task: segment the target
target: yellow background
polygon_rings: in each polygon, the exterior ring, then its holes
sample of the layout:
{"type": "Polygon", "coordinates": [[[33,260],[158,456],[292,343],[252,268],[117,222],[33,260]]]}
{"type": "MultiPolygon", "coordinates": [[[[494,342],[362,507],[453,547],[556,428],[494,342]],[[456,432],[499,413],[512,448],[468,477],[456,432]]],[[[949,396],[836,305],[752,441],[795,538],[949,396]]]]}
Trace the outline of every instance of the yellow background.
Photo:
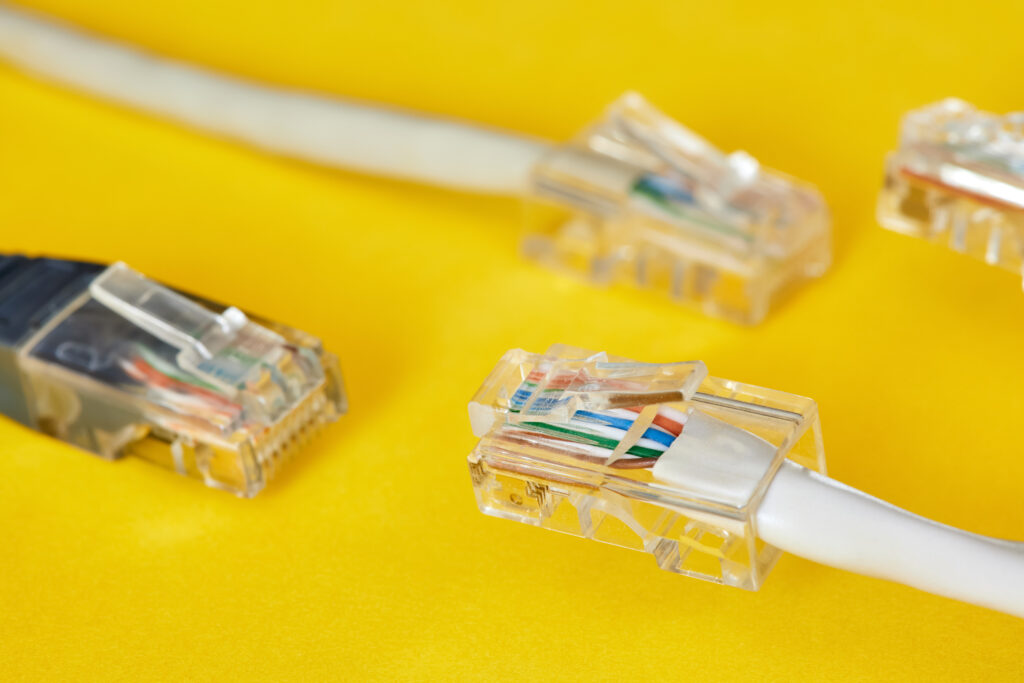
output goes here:
{"type": "Polygon", "coordinates": [[[831,474],[925,516],[994,536],[1024,538],[1024,353],[1024,302],[1018,277],[877,227],[873,214],[884,152],[895,144],[898,118],[904,110],[953,94],[996,112],[1022,107],[1024,4],[890,1],[874,7],[813,2],[517,2],[498,5],[461,0],[415,2],[34,0],[32,6],[163,53],[266,81],[390,103],[564,139],[631,87],[725,149],[745,148],[767,164],[819,184],[835,214],[836,266],[754,330],[710,320],[640,292],[596,290],[520,261],[515,252],[520,209],[514,200],[476,197],[354,175],[268,157],[50,87],[0,66],[0,250],[126,262],[154,277],[319,334],[342,359],[352,408],[254,501],[239,500],[139,461],[107,463],[5,421],[0,422],[0,677],[120,679],[472,678],[523,681],[557,677],[619,681],[642,676],[706,679],[1009,679],[1024,676],[1024,621],[785,556],[758,594],[661,573],[648,556],[482,516],[476,510],[464,458],[473,444],[464,404],[504,350],[561,341],[648,360],[704,359],[713,374],[811,396],[819,401],[831,474]]]}

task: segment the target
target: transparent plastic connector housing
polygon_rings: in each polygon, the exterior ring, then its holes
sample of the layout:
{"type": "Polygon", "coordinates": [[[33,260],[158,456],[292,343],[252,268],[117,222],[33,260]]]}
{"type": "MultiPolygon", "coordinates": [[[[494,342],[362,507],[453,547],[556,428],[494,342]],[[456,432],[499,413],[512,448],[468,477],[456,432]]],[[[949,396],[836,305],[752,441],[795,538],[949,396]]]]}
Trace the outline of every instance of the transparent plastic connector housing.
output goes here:
{"type": "Polygon", "coordinates": [[[284,459],[321,426],[337,418],[347,407],[335,356],[324,352],[318,340],[298,330],[272,322],[253,319],[234,307],[225,308],[191,298],[147,279],[123,264],[114,264],[95,277],[84,290],[18,347],[17,363],[27,407],[27,423],[48,434],[109,459],[135,455],[204,481],[208,485],[246,497],[258,494],[284,459]]]}
{"type": "Polygon", "coordinates": [[[801,281],[822,275],[831,263],[830,214],[815,187],[762,167],[744,151],[725,154],[633,93],[626,94],[609,108],[605,117],[568,144],[551,151],[535,170],[523,253],[547,265],[581,274],[597,285],[625,282],[667,293],[673,300],[739,323],[753,324],[763,319],[770,307],[801,281]]]}
{"type": "Polygon", "coordinates": [[[754,516],[767,487],[785,458],[824,474],[825,464],[816,405],[811,399],[708,376],[703,362],[648,364],[556,344],[543,355],[515,349],[506,353],[469,404],[470,420],[479,442],[467,458],[479,508],[487,514],[647,552],[662,569],[755,591],[779,557],[779,550],[759,540],[754,516]]]}
{"type": "Polygon", "coordinates": [[[878,203],[878,220],[886,228],[946,245],[950,248],[1018,273],[1024,265],[1024,112],[1013,112],[1002,116],[982,111],[959,99],[948,99],[906,114],[902,122],[899,148],[887,157],[884,185],[878,203]]]}

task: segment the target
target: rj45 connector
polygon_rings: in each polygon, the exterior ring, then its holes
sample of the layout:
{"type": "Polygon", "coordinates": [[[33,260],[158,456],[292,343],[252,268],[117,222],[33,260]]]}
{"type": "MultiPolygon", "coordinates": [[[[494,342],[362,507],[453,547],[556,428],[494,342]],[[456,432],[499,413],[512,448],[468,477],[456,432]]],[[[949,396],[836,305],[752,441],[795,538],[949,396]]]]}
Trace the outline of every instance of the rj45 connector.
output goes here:
{"type": "Polygon", "coordinates": [[[479,508],[488,514],[651,553],[662,569],[751,590],[757,589],[778,558],[779,550],[758,538],[755,513],[771,481],[786,458],[823,474],[825,465],[816,406],[811,399],[708,376],[703,362],[648,364],[556,344],[543,355],[514,350],[507,352],[471,401],[469,409],[473,432],[480,440],[467,459],[479,508]]]}
{"type": "Polygon", "coordinates": [[[784,294],[804,280],[822,275],[831,263],[830,219],[823,199],[812,186],[761,167],[755,159],[742,151],[727,155],[647,103],[640,95],[628,93],[610,107],[605,118],[582,133],[574,142],[552,150],[535,169],[530,220],[522,248],[527,256],[546,264],[579,273],[598,285],[625,282],[667,293],[675,301],[697,307],[710,314],[747,324],[758,323],[784,294]]]}
{"type": "Polygon", "coordinates": [[[1014,112],[1002,116],[980,111],[962,100],[948,99],[907,114],[902,123],[899,148],[887,158],[884,186],[879,198],[878,220],[886,228],[947,245],[952,249],[1021,274],[1024,264],[1024,112],[1014,112]]]}
{"type": "Polygon", "coordinates": [[[322,349],[318,340],[297,329],[252,318],[234,307],[227,308],[189,297],[147,279],[120,263],[107,267],[88,263],[0,256],[0,411],[21,423],[108,459],[134,454],[204,481],[207,485],[248,497],[260,491],[286,457],[320,426],[345,412],[345,399],[336,358],[322,349]]]}

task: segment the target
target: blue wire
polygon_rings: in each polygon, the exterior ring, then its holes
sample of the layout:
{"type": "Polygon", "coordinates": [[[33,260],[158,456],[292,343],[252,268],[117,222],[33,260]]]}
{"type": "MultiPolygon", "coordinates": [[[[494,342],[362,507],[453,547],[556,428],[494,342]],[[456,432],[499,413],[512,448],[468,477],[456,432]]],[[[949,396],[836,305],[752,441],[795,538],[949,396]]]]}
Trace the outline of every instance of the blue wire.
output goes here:
{"type": "MultiPolygon", "coordinates": [[[[634,424],[634,421],[624,418],[615,417],[593,412],[580,410],[575,413],[572,417],[606,424],[614,428],[626,431],[634,424]]],[[[643,437],[662,444],[666,446],[671,446],[676,437],[673,435],[654,428],[649,428],[644,432],[643,437]]]]}

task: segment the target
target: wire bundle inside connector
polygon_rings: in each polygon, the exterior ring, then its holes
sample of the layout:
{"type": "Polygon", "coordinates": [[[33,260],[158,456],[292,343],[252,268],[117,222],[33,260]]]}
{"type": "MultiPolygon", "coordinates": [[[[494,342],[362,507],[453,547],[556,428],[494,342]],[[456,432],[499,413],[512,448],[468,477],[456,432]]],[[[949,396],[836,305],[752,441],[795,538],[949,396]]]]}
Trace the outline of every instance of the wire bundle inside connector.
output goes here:
{"type": "Polygon", "coordinates": [[[907,177],[1001,210],[1019,211],[1024,209],[1024,112],[1014,112],[1001,116],[979,111],[962,100],[950,99],[908,114],[903,124],[901,154],[897,166],[898,172],[907,177]]]}
{"type": "Polygon", "coordinates": [[[509,413],[520,418],[503,428],[508,432],[526,431],[541,434],[555,442],[568,442],[588,446],[589,453],[614,468],[627,469],[651,467],[682,432],[687,419],[684,412],[670,406],[658,404],[650,426],[645,427],[634,439],[628,439],[644,408],[640,405],[611,409],[577,409],[563,421],[552,420],[551,416],[574,399],[563,394],[573,386],[581,383],[603,392],[620,394],[624,401],[636,396],[637,384],[620,380],[589,377],[584,373],[564,372],[550,376],[542,370],[534,370],[522,383],[510,400],[509,413]],[[611,455],[628,440],[622,457],[611,461],[611,455]],[[537,393],[550,395],[537,397],[537,393]],[[527,414],[522,413],[529,406],[527,414]]]}
{"type": "Polygon", "coordinates": [[[756,591],[782,549],[827,564],[912,585],[929,591],[1024,616],[1021,569],[1024,564],[1023,545],[982,537],[925,520],[826,477],[816,406],[810,399],[707,376],[703,364],[642,364],[556,344],[543,355],[513,349],[504,356],[470,403],[470,419],[479,441],[468,459],[478,505],[484,513],[651,553],[662,569],[756,591]]]}
{"type": "Polygon", "coordinates": [[[483,434],[497,418],[503,425],[494,438],[528,440],[535,446],[573,452],[578,457],[619,469],[639,469],[651,467],[681,433],[687,418],[685,409],[680,404],[691,396],[707,373],[702,363],[649,364],[612,360],[604,353],[574,360],[550,355],[519,365],[520,381],[501,390],[507,393],[498,406],[477,405],[470,412],[477,415],[475,428],[483,434]]]}
{"type": "Polygon", "coordinates": [[[578,273],[597,283],[631,282],[643,288],[661,289],[679,302],[700,305],[705,311],[748,323],[760,321],[775,296],[787,285],[821,274],[830,263],[829,215],[821,195],[811,186],[759,165],[756,159],[742,151],[726,154],[634,93],[627,93],[608,108],[607,114],[570,143],[553,149],[536,167],[532,188],[537,202],[522,249],[529,256],[551,266],[578,273]]]}
{"type": "Polygon", "coordinates": [[[237,309],[202,303],[143,277],[123,264],[116,264],[76,284],[78,293],[51,314],[44,324],[17,342],[17,367],[24,390],[22,411],[4,410],[34,427],[110,459],[133,453],[241,495],[252,496],[266,484],[284,453],[290,452],[305,435],[346,410],[336,360],[310,336],[277,323],[259,324],[237,309]]]}
{"type": "Polygon", "coordinates": [[[890,229],[945,244],[950,248],[1018,273],[1024,269],[1024,113],[1014,112],[1002,116],[978,110],[963,100],[948,99],[907,114],[903,120],[900,147],[888,156],[884,188],[879,196],[878,211],[879,223],[890,229]]]}
{"type": "Polygon", "coordinates": [[[468,459],[478,503],[483,512],[650,552],[665,569],[746,588],[756,588],[776,557],[775,549],[757,545],[750,519],[773,472],[788,455],[821,470],[825,466],[815,430],[816,414],[811,400],[709,377],[703,362],[643,363],[556,344],[544,354],[508,351],[469,404],[471,424],[480,441],[468,459]]]}

